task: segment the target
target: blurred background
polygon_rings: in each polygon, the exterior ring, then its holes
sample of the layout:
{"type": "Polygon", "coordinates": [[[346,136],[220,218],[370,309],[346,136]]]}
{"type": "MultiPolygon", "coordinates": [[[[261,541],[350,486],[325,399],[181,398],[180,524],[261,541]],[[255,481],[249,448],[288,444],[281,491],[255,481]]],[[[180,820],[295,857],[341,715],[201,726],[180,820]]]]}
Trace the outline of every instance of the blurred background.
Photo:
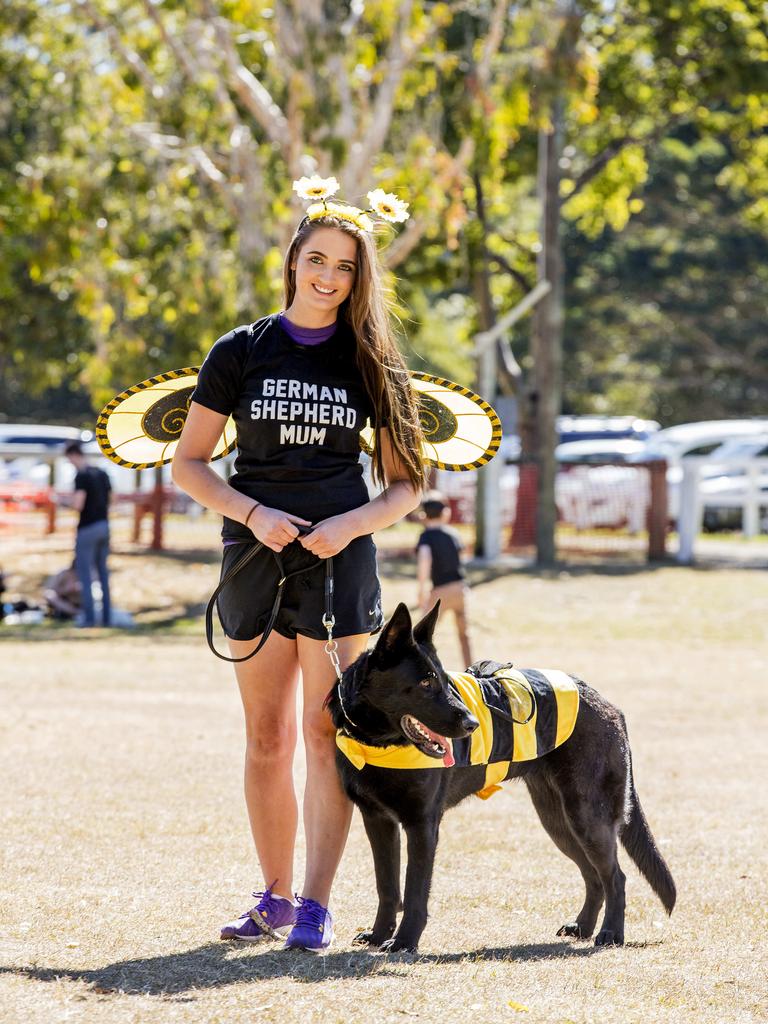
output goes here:
{"type": "MultiPolygon", "coordinates": [[[[768,45],[766,5],[758,0],[563,0],[426,2],[422,0],[217,0],[77,0],[12,0],[4,5],[0,53],[0,542],[56,529],[56,499],[71,488],[72,469],[58,456],[63,439],[91,436],[98,411],[117,392],[159,371],[198,365],[219,334],[280,307],[281,254],[302,211],[291,191],[292,179],[314,172],[338,176],[343,197],[355,203],[379,185],[409,202],[412,217],[398,235],[381,239],[410,366],[475,388],[498,409],[505,427],[501,456],[478,474],[435,475],[477,556],[490,563],[516,558],[543,566],[574,558],[695,559],[716,539],[720,556],[762,555],[768,526],[768,190],[768,45]]],[[[164,477],[112,467],[91,444],[91,456],[111,473],[130,542],[139,542],[141,516],[198,512],[164,477]]],[[[163,547],[162,523],[157,518],[146,544],[163,547]]]]}

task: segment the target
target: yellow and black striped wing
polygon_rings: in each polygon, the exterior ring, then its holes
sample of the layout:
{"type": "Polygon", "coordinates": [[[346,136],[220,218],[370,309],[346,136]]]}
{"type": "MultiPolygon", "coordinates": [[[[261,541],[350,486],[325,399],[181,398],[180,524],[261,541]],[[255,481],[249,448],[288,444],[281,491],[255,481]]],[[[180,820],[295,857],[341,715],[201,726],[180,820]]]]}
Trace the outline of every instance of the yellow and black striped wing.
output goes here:
{"type": "MultiPolygon", "coordinates": [[[[190,400],[197,381],[199,367],[187,367],[154,376],[123,391],[110,401],[99,414],[96,426],[96,438],[103,453],[114,462],[125,467],[139,469],[162,466],[171,461],[188,413],[190,400]]],[[[221,458],[233,450],[236,443],[236,430],[234,421],[229,417],[211,459],[221,458]]]]}
{"type": "MultiPolygon", "coordinates": [[[[421,426],[424,433],[423,458],[426,463],[439,469],[451,471],[464,471],[478,468],[490,461],[498,451],[502,436],[502,427],[499,417],[491,405],[468,388],[446,379],[414,371],[410,374],[412,386],[417,393],[421,426]]],[[[374,443],[374,433],[369,427],[361,433],[361,447],[370,454],[374,443]]]]}
{"type": "Polygon", "coordinates": [[[424,458],[429,464],[439,469],[454,471],[476,469],[490,461],[498,451],[502,436],[502,426],[498,415],[488,402],[466,387],[446,379],[418,372],[411,372],[412,387],[417,391],[421,424],[424,432],[424,458]]]}

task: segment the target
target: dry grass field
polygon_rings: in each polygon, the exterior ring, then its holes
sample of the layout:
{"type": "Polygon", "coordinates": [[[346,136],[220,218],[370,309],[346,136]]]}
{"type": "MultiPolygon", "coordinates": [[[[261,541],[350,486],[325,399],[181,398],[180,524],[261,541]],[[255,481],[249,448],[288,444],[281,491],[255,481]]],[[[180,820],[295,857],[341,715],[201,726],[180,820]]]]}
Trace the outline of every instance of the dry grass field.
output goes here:
{"type": "MultiPolygon", "coordinates": [[[[194,538],[170,527],[171,552],[150,556],[119,535],[113,562],[116,603],[136,615],[134,631],[78,631],[67,626],[0,627],[0,777],[3,781],[0,907],[0,1020],[4,1022],[282,1022],[485,1021],[746,1024],[767,1019],[765,909],[768,904],[768,818],[765,791],[768,718],[768,574],[753,569],[584,568],[550,576],[521,572],[474,581],[472,619],[476,655],[571,670],[591,682],[627,714],[638,791],[658,842],[676,878],[679,898],[671,920],[624,854],[628,899],[626,947],[602,950],[554,935],[581,905],[581,877],[551,844],[538,823],[523,786],[510,786],[487,802],[471,799],[444,819],[429,921],[418,957],[369,954],[350,943],[356,930],[371,923],[375,905],[372,864],[360,820],[356,817],[334,893],[337,942],[325,956],[219,943],[218,926],[248,905],[250,890],[259,886],[241,794],[241,720],[230,668],[206,652],[199,613],[215,581],[215,527],[202,521],[194,538]]],[[[71,534],[51,538],[3,536],[2,564],[16,593],[34,595],[45,574],[66,564],[71,534]]],[[[413,581],[407,564],[384,564],[385,605],[413,597],[413,581]]],[[[447,667],[457,667],[457,646],[449,623],[442,622],[437,637],[447,667]]]]}

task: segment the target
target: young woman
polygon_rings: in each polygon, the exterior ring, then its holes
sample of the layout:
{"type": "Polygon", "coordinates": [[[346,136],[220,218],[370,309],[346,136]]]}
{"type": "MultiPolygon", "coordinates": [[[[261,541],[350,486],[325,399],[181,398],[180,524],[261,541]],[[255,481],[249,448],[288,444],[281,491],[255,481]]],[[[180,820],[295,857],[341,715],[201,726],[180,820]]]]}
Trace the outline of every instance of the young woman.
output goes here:
{"type": "Polygon", "coordinates": [[[289,246],[284,263],[285,311],[237,328],[217,340],[203,364],[173,464],[174,481],[200,503],[224,516],[222,576],[255,538],[266,546],[223,589],[217,606],[233,659],[252,653],[269,620],[280,573],[273,552],[279,553],[286,574],[306,569],[286,582],[280,612],[264,646],[254,657],[235,664],[246,726],[245,795],[252,833],[264,881],[256,906],[223,928],[221,938],[254,941],[287,936],[286,946],[322,950],[333,940],[333,924],[328,908],[330,891],[348,833],[352,810],[336,775],[334,729],[322,703],[337,677],[324,647],[324,558],[334,557],[334,632],[342,670],[365,649],[369,635],[382,626],[380,591],[372,533],[397,521],[417,506],[424,481],[417,410],[404,361],[392,337],[369,217],[357,208],[330,204],[311,206],[289,246]],[[293,858],[299,811],[291,773],[297,735],[296,690],[300,677],[303,689],[302,728],[308,766],[303,815],[306,838],[306,866],[302,895],[293,900],[293,858]],[[230,413],[237,424],[238,447],[234,475],[226,484],[207,464],[230,413]],[[371,501],[362,476],[359,433],[368,420],[377,432],[372,471],[385,488],[371,501]]]}

